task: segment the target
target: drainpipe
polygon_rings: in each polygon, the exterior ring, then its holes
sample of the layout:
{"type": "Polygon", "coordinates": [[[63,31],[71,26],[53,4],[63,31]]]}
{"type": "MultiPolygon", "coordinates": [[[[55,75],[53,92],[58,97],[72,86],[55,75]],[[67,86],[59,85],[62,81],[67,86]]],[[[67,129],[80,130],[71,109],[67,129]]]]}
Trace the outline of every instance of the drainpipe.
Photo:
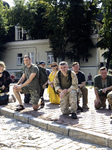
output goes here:
{"type": "Polygon", "coordinates": [[[35,64],[37,64],[37,48],[35,47],[34,46],[35,50],[35,64]]]}

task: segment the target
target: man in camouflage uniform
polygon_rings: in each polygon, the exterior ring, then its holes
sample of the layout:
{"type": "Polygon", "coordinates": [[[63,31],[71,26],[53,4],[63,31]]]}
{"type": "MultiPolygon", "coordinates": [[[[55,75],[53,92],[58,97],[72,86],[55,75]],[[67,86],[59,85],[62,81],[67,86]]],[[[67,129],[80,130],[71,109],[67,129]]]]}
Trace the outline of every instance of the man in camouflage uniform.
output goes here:
{"type": "Polygon", "coordinates": [[[106,108],[106,100],[107,98],[111,109],[112,109],[112,76],[107,74],[107,70],[106,67],[101,67],[100,70],[100,75],[96,75],[94,78],[94,90],[96,97],[95,103],[95,107],[96,109],[100,109],[101,107],[106,108]]]}
{"type": "Polygon", "coordinates": [[[17,109],[15,110],[18,111],[23,110],[24,108],[20,94],[20,92],[26,94],[30,93],[31,97],[31,102],[33,105],[33,109],[36,110],[37,110],[39,106],[38,101],[39,103],[40,93],[39,77],[39,74],[38,67],[35,65],[31,63],[31,60],[29,56],[27,55],[25,55],[24,58],[24,62],[25,66],[24,68],[24,72],[22,76],[18,82],[13,88],[13,91],[19,103],[19,105],[17,109]],[[26,82],[25,80],[26,78],[26,82]]]}
{"type": "Polygon", "coordinates": [[[110,107],[112,110],[112,91],[107,94],[107,98],[109,102],[110,107]]]}
{"type": "Polygon", "coordinates": [[[68,63],[64,61],[63,61],[59,63],[60,76],[60,80],[59,77],[59,71],[56,75],[54,79],[54,84],[55,90],[59,92],[60,97],[61,101],[60,99],[60,104],[61,110],[63,114],[67,114],[71,113],[73,115],[71,116],[73,119],[77,119],[76,110],[77,112],[77,96],[78,82],[76,74],[72,71],[71,72],[71,82],[70,80],[69,73],[70,71],[68,69],[68,63]]]}
{"type": "MultiPolygon", "coordinates": [[[[109,102],[110,108],[112,111],[112,91],[107,94],[107,98],[109,102]]],[[[112,113],[110,118],[112,119],[112,113]]]]}

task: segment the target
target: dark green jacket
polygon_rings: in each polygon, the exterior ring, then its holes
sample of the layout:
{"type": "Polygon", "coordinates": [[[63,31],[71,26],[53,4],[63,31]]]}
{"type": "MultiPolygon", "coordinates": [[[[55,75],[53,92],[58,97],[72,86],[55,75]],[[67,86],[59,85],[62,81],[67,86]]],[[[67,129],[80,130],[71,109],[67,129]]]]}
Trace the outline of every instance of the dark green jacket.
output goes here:
{"type": "MultiPolygon", "coordinates": [[[[98,75],[94,77],[94,87],[98,87],[98,89],[102,89],[102,80],[101,75],[98,75]]],[[[112,86],[112,76],[111,75],[107,75],[107,87],[108,87],[112,86]]]]}

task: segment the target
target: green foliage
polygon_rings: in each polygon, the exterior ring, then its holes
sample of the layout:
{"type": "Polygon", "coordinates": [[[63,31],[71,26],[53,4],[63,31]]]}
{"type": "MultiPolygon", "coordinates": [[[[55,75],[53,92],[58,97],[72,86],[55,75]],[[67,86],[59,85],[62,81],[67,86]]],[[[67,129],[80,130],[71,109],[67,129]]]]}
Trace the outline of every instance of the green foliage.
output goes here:
{"type": "Polygon", "coordinates": [[[15,6],[10,9],[8,17],[9,21],[11,25],[19,25],[19,26],[24,28],[27,32],[29,36],[33,39],[42,39],[46,38],[46,31],[44,30],[44,26],[46,21],[43,16],[46,11],[47,4],[45,2],[41,1],[37,1],[31,0],[25,4],[25,0],[14,0],[15,2],[15,6]]]}
{"type": "Polygon", "coordinates": [[[65,59],[65,55],[67,43],[66,28],[66,23],[67,9],[67,5],[64,1],[60,1],[54,0],[56,1],[49,1],[49,5],[50,5],[49,9],[47,9],[47,15],[45,16],[47,19],[46,29],[48,34],[48,36],[50,40],[50,46],[54,55],[55,60],[55,62],[57,57],[62,58],[63,61],[65,59]]]}
{"type": "Polygon", "coordinates": [[[5,10],[4,8],[6,7],[3,6],[3,2],[0,0],[0,60],[4,59],[3,58],[3,54],[5,50],[4,44],[6,43],[6,38],[8,30],[8,25],[6,24],[8,24],[7,20],[8,22],[7,17],[7,16],[6,12],[7,6],[5,10]]]}
{"type": "Polygon", "coordinates": [[[112,0],[102,0],[102,7],[101,12],[102,10],[104,18],[103,21],[103,26],[99,33],[101,38],[99,42],[97,43],[97,47],[100,47],[101,49],[105,49],[106,51],[103,55],[106,60],[107,58],[107,68],[109,68],[110,61],[112,58],[112,0]],[[108,52],[107,50],[108,48],[108,52]]]}
{"type": "Polygon", "coordinates": [[[15,6],[11,8],[7,11],[7,15],[9,22],[10,26],[18,25],[24,28],[32,39],[42,39],[49,38],[50,42],[50,46],[54,56],[56,62],[57,57],[58,58],[62,58],[60,59],[64,60],[66,55],[70,59],[80,61],[81,58],[86,58],[87,60],[90,56],[89,51],[89,49],[94,46],[91,40],[91,34],[93,23],[94,16],[96,12],[96,6],[97,0],[90,1],[76,0],[29,0],[25,5],[25,0],[14,0],[15,4],[15,6]],[[71,51],[67,52],[66,47],[68,46],[68,42],[72,43],[71,51]]]}
{"type": "Polygon", "coordinates": [[[88,2],[84,3],[83,0],[77,0],[73,1],[71,0],[70,3],[68,19],[68,24],[67,22],[68,29],[67,27],[69,42],[70,42],[74,45],[71,47],[71,51],[67,53],[69,58],[70,58],[74,61],[80,61],[81,57],[82,58],[88,59],[91,55],[89,53],[89,49],[93,47],[95,47],[94,46],[91,39],[92,29],[93,25],[94,15],[96,10],[96,6],[94,2],[88,2]]]}

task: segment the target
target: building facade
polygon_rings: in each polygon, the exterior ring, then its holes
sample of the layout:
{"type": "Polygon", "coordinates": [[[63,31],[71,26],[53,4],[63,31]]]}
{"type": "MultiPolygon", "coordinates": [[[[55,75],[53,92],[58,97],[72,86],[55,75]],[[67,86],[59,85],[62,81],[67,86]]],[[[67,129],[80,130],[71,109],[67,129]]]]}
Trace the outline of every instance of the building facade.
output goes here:
{"type": "MultiPolygon", "coordinates": [[[[29,54],[32,60],[32,63],[37,64],[41,61],[45,61],[46,63],[46,68],[52,69],[48,66],[54,61],[53,55],[50,48],[49,41],[48,39],[43,39],[45,40],[30,40],[20,41],[8,42],[6,45],[6,49],[7,49],[5,54],[4,61],[6,65],[6,69],[8,70],[10,74],[14,74],[18,79],[21,75],[21,74],[23,67],[23,56],[27,54],[29,54]]],[[[80,63],[80,69],[85,73],[86,79],[86,81],[89,74],[90,72],[93,78],[97,73],[98,75],[98,71],[101,64],[102,63],[100,62],[105,63],[102,56],[103,50],[101,51],[100,49],[94,48],[95,49],[91,49],[90,52],[92,57],[89,58],[87,62],[86,60],[81,60],[80,63]]],[[[70,69],[72,66],[73,61],[72,63],[69,59],[64,60],[68,62],[70,69]]],[[[97,35],[96,35],[92,37],[92,38],[95,44],[97,41],[97,35]]],[[[61,61],[57,59],[58,64],[61,61]]]]}

